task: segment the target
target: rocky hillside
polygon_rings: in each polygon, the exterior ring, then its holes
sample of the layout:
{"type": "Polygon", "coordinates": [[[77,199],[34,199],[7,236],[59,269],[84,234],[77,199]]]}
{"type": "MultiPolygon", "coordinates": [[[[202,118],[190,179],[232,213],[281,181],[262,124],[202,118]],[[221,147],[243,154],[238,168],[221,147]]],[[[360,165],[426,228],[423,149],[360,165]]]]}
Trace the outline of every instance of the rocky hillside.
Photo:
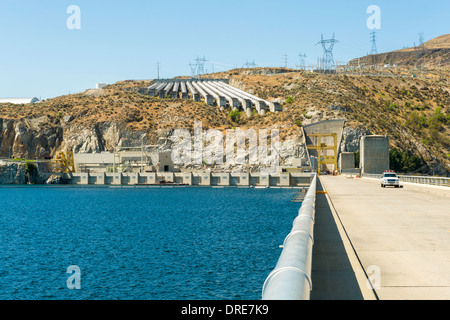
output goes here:
{"type": "MultiPolygon", "coordinates": [[[[417,78],[393,76],[365,76],[340,74],[330,75],[278,68],[259,68],[255,69],[239,69],[204,76],[215,78],[226,78],[234,85],[268,100],[276,100],[282,103],[283,111],[278,113],[269,112],[263,116],[254,114],[249,118],[243,113],[230,117],[230,110],[221,111],[216,107],[190,100],[153,98],[143,94],[152,81],[122,81],[100,90],[88,90],[82,93],[63,96],[29,105],[0,104],[0,157],[7,157],[11,154],[15,157],[31,159],[53,156],[58,150],[72,150],[76,152],[90,152],[111,151],[114,146],[140,145],[142,140],[146,144],[158,144],[169,148],[170,143],[167,139],[174,128],[193,128],[194,121],[201,120],[204,129],[213,128],[224,130],[238,127],[245,128],[280,128],[280,140],[285,143],[283,154],[288,158],[296,153],[296,149],[301,140],[301,126],[317,121],[339,118],[346,119],[346,143],[343,148],[352,151],[358,148],[357,139],[362,133],[389,134],[392,146],[408,155],[417,154],[423,162],[422,172],[448,175],[450,167],[450,90],[447,82],[441,78],[417,78]]],[[[447,80],[450,72],[444,70],[447,80]]]]}

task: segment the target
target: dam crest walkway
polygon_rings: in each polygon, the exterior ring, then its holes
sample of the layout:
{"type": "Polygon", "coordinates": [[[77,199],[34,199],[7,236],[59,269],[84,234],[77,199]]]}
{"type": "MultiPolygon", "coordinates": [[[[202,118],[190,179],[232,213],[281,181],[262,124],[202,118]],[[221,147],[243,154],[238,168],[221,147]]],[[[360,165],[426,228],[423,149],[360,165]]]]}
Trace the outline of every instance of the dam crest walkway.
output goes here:
{"type": "Polygon", "coordinates": [[[320,176],[317,188],[315,230],[312,269],[312,283],[311,300],[450,300],[450,188],[401,183],[403,188],[381,188],[379,180],[366,178],[358,179],[350,179],[344,176],[320,176]]]}

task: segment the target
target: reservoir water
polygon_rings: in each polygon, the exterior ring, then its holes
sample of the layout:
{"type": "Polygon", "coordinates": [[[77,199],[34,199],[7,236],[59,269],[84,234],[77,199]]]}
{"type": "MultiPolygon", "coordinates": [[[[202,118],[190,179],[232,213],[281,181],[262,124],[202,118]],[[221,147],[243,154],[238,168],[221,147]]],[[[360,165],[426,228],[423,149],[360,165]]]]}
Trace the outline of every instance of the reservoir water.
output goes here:
{"type": "Polygon", "coordinates": [[[261,300],[261,290],[265,279],[275,266],[281,252],[280,246],[290,231],[301,204],[289,201],[298,191],[294,189],[209,188],[196,187],[164,188],[140,187],[104,187],[24,186],[24,187],[0,187],[0,299],[57,299],[70,300],[74,299],[109,300],[123,299],[158,300],[261,300]],[[80,289],[69,289],[67,281],[76,274],[67,273],[68,266],[79,266],[80,289]]]}

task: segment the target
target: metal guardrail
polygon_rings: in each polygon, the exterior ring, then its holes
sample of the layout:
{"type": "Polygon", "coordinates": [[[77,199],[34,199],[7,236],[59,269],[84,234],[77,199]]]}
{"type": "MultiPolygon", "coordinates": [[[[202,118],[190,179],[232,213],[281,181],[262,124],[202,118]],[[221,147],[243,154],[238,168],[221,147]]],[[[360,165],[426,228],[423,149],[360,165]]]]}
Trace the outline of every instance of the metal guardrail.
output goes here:
{"type": "Polygon", "coordinates": [[[450,187],[450,178],[441,177],[437,177],[417,176],[403,176],[399,176],[400,181],[405,182],[420,184],[426,184],[430,185],[441,186],[450,187]]]}
{"type": "MultiPolygon", "coordinates": [[[[450,178],[442,177],[420,176],[414,176],[398,175],[399,179],[401,182],[405,182],[419,184],[424,184],[428,185],[441,186],[450,187],[450,178]]],[[[383,178],[381,174],[363,174],[363,177],[370,178],[379,179],[383,178]]]]}
{"type": "Polygon", "coordinates": [[[362,174],[362,177],[365,178],[381,179],[382,177],[382,175],[380,174],[362,174]]]}
{"type": "Polygon", "coordinates": [[[262,300],[309,300],[312,287],[311,274],[313,239],[317,176],[315,174],[312,182],[302,204],[297,217],[293,223],[293,227],[289,235],[285,239],[282,252],[275,268],[269,275],[265,281],[262,290],[262,300]]]}

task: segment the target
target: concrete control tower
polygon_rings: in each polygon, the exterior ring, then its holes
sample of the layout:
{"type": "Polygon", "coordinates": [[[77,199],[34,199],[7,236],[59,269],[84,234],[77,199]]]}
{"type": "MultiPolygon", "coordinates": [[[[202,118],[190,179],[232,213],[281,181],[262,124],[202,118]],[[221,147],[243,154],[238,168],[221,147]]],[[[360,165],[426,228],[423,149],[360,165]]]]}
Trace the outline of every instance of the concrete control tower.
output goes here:
{"type": "Polygon", "coordinates": [[[385,170],[389,170],[389,138],[386,136],[365,136],[361,137],[360,148],[360,162],[361,174],[382,174],[385,170]]]}

